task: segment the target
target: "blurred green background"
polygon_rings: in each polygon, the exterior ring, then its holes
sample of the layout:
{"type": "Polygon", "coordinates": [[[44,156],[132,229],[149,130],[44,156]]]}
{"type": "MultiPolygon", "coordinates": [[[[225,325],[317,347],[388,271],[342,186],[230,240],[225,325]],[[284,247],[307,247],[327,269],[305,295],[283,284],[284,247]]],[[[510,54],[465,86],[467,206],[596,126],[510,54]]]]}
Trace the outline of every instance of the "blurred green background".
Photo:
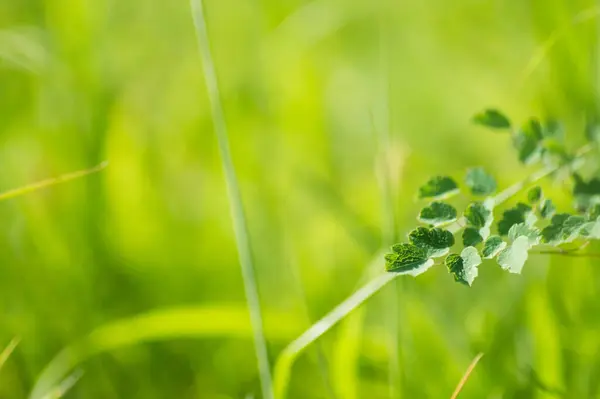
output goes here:
{"type": "MultiPolygon", "coordinates": [[[[96,0],[1,0],[0,5],[0,189],[7,189],[109,160],[111,165],[100,174],[0,203],[0,347],[19,336],[22,341],[0,372],[0,398],[26,398],[47,364],[64,348],[75,344],[83,374],[66,398],[260,398],[260,386],[226,190],[188,1],[96,0]]],[[[583,142],[582,123],[598,108],[598,10],[594,1],[370,0],[205,0],[206,16],[232,149],[247,217],[271,363],[284,347],[363,283],[373,257],[415,226],[417,186],[439,172],[461,179],[466,167],[481,165],[494,174],[503,188],[531,172],[517,163],[508,138],[470,125],[470,116],[488,106],[499,107],[519,122],[532,115],[564,119],[572,148],[583,142]]],[[[420,276],[399,278],[303,353],[292,369],[288,398],[448,398],[472,358],[481,351],[486,353],[460,397],[467,398],[600,398],[600,304],[597,286],[600,270],[597,260],[531,257],[522,276],[508,275],[488,260],[471,290],[455,283],[442,266],[420,276]]],[[[564,186],[547,186],[564,209],[571,207],[564,186]]]]}

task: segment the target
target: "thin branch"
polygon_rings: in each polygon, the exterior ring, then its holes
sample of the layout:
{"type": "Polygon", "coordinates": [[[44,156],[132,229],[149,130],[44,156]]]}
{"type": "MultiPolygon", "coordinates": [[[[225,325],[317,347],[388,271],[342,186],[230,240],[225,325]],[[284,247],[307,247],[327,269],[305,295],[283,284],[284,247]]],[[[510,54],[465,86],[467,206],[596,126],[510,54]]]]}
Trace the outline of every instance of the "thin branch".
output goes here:
{"type": "Polygon", "coordinates": [[[35,191],[59,184],[68,182],[100,171],[108,166],[108,162],[106,161],[94,167],[87,169],[68,173],[60,176],[47,179],[0,193],[0,201],[9,199],[23,195],[35,191]]]}
{"type": "Polygon", "coordinates": [[[465,373],[462,377],[457,386],[451,397],[451,399],[456,399],[462,390],[465,384],[476,366],[481,358],[483,357],[484,353],[479,353],[472,361],[467,369],[465,373]]]}
{"type": "Polygon", "coordinates": [[[569,257],[591,258],[600,259],[600,253],[580,253],[571,251],[549,250],[542,250],[538,251],[532,251],[529,253],[536,255],[555,255],[569,257]]]}
{"type": "MultiPolygon", "coordinates": [[[[277,360],[275,367],[274,378],[276,398],[281,399],[285,397],[291,369],[295,360],[303,350],[329,330],[387,284],[405,273],[394,273],[384,272],[374,277],[363,286],[354,292],[347,298],[293,341],[282,351],[277,360]]],[[[579,149],[576,153],[576,157],[568,164],[554,167],[547,167],[535,172],[531,175],[509,187],[496,195],[494,201],[496,206],[508,200],[531,184],[565,168],[575,166],[593,147],[588,144],[579,149]]],[[[462,228],[460,220],[449,225],[446,229],[454,234],[462,228]]],[[[382,248],[370,263],[379,262],[386,249],[382,248]]]]}
{"type": "Polygon", "coordinates": [[[263,399],[273,399],[271,374],[266,341],[263,330],[263,324],[254,266],[252,258],[246,219],[237,178],[230,150],[228,134],[222,106],[220,92],[210,46],[204,9],[203,0],[190,0],[192,16],[197,38],[199,51],[202,59],[204,76],[208,93],[215,133],[217,137],[222,166],[224,170],[228,197],[233,226],[250,317],[262,391],[263,399]]]}

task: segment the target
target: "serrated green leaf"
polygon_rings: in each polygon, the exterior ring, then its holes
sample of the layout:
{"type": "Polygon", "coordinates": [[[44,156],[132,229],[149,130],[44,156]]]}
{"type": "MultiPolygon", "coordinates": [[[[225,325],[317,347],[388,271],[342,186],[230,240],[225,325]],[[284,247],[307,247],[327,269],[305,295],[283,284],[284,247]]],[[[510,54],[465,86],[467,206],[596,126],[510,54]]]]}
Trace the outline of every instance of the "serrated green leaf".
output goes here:
{"type": "Polygon", "coordinates": [[[418,227],[418,228],[410,232],[408,237],[411,244],[412,244],[419,248],[423,249],[428,257],[437,257],[442,256],[448,253],[449,249],[455,242],[453,234],[447,230],[439,228],[434,228],[418,227]]]}
{"type": "Polygon", "coordinates": [[[421,210],[418,219],[421,222],[429,224],[436,226],[444,224],[455,221],[457,218],[457,212],[455,208],[451,205],[443,202],[432,202],[431,204],[421,210]]]}
{"type": "Polygon", "coordinates": [[[555,214],[556,210],[556,209],[553,203],[550,199],[545,199],[547,200],[544,200],[540,208],[539,209],[540,216],[545,219],[549,219],[550,218],[555,214]]]}
{"type": "Polygon", "coordinates": [[[544,242],[553,245],[559,245],[565,243],[571,242],[579,237],[586,232],[586,220],[583,216],[564,214],[557,214],[552,217],[550,225],[546,226],[541,233],[543,243],[544,242]]]}
{"type": "Polygon", "coordinates": [[[511,227],[516,224],[527,222],[530,224],[536,220],[531,219],[532,211],[531,207],[523,203],[518,203],[516,206],[505,211],[502,218],[498,224],[498,231],[499,235],[503,236],[507,235],[511,227]]]}
{"type": "Polygon", "coordinates": [[[480,202],[473,202],[468,205],[464,213],[464,216],[470,226],[480,229],[491,223],[489,219],[493,217],[493,213],[480,202]]]}
{"type": "Polygon", "coordinates": [[[525,164],[529,164],[538,159],[541,154],[542,147],[541,146],[541,142],[543,137],[541,124],[535,119],[530,119],[513,137],[513,143],[518,152],[520,161],[525,164]]]}
{"type": "Polygon", "coordinates": [[[486,109],[473,117],[473,122],[480,125],[490,128],[495,129],[507,129],[511,127],[511,124],[508,118],[496,109],[486,109]]]}
{"type": "Polygon", "coordinates": [[[582,229],[581,234],[587,237],[587,238],[596,239],[600,239],[600,217],[595,218],[597,219],[592,219],[592,221],[587,223],[586,224],[582,229]]]}
{"type": "Polygon", "coordinates": [[[448,271],[454,275],[455,281],[471,286],[474,280],[478,275],[478,267],[482,262],[481,258],[476,248],[472,247],[465,247],[460,255],[452,254],[448,255],[445,261],[448,271]]]}
{"type": "Polygon", "coordinates": [[[483,242],[484,239],[479,232],[479,230],[473,227],[469,226],[463,230],[462,236],[463,244],[465,247],[470,246],[475,246],[482,242],[483,242]]]}
{"type": "Polygon", "coordinates": [[[507,243],[503,241],[500,236],[490,236],[485,242],[483,247],[482,254],[485,259],[490,259],[494,257],[507,246],[507,243]]]}
{"type": "Polygon", "coordinates": [[[600,217],[600,204],[594,204],[588,209],[587,214],[589,220],[594,221],[599,217],[600,217]]]}
{"type": "Polygon", "coordinates": [[[589,181],[585,181],[580,175],[575,173],[573,176],[574,181],[573,194],[575,198],[576,208],[582,211],[586,210],[591,206],[600,203],[600,179],[595,177],[590,179],[589,181]]]}
{"type": "Polygon", "coordinates": [[[534,205],[540,202],[542,198],[542,190],[539,186],[535,186],[528,191],[528,202],[533,205],[534,205]]]}
{"type": "Polygon", "coordinates": [[[425,250],[412,244],[404,243],[395,245],[391,248],[394,252],[385,256],[386,264],[386,270],[389,272],[403,273],[416,275],[415,273],[420,274],[433,265],[433,260],[429,259],[425,250]]]}
{"type": "Polygon", "coordinates": [[[458,193],[458,186],[456,182],[450,177],[446,176],[437,176],[432,178],[424,185],[419,189],[419,199],[427,198],[438,199],[447,198],[457,193],[458,193]]]}
{"type": "Polygon", "coordinates": [[[520,236],[509,246],[500,252],[498,256],[498,264],[505,270],[507,270],[511,273],[520,274],[528,257],[528,251],[530,247],[528,238],[524,236],[520,236]]]}
{"type": "Polygon", "coordinates": [[[468,170],[466,175],[465,182],[470,189],[473,195],[483,196],[488,195],[496,191],[497,185],[495,179],[490,175],[481,167],[476,167],[468,170]]]}
{"type": "Polygon", "coordinates": [[[513,243],[519,237],[523,236],[527,237],[529,241],[530,247],[536,245],[540,242],[541,236],[539,230],[524,223],[520,223],[512,226],[508,233],[508,237],[513,243]]]}

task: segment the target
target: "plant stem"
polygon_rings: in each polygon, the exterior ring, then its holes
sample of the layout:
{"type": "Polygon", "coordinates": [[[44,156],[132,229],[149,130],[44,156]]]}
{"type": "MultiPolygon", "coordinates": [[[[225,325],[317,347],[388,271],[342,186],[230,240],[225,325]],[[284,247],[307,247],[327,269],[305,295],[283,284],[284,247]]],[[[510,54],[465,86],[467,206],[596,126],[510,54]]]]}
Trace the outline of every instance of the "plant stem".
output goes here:
{"type": "Polygon", "coordinates": [[[0,193],[0,201],[9,199],[52,186],[59,184],[68,182],[103,170],[109,164],[106,161],[94,167],[79,171],[68,173],[60,176],[47,179],[0,193]]]}
{"type": "Polygon", "coordinates": [[[476,366],[481,358],[482,358],[484,354],[483,353],[479,353],[472,361],[468,367],[465,373],[459,382],[459,383],[456,388],[451,397],[451,399],[456,399],[462,390],[465,384],[476,366]]]}
{"type": "MultiPolygon", "coordinates": [[[[403,273],[395,273],[383,272],[369,281],[314,324],[283,350],[279,356],[275,368],[275,390],[277,399],[285,398],[291,368],[295,360],[302,351],[373,295],[403,273]]],[[[578,150],[574,159],[569,164],[553,167],[547,167],[539,170],[524,179],[505,189],[494,197],[495,205],[504,203],[529,185],[536,182],[549,175],[562,169],[576,165],[593,147],[588,144],[578,150]]],[[[458,220],[446,228],[454,234],[462,228],[461,224],[458,220]]],[[[374,258],[371,262],[378,262],[385,251],[384,247],[374,258]]]]}
{"type": "Polygon", "coordinates": [[[222,166],[224,170],[228,197],[236,242],[250,317],[261,385],[263,399],[273,399],[271,374],[266,342],[263,330],[263,324],[258,291],[249,240],[247,225],[242,203],[241,195],[230,151],[228,134],[222,107],[217,78],[211,52],[204,11],[203,0],[190,0],[193,21],[196,32],[210,104],[215,133],[217,137],[222,166]]]}

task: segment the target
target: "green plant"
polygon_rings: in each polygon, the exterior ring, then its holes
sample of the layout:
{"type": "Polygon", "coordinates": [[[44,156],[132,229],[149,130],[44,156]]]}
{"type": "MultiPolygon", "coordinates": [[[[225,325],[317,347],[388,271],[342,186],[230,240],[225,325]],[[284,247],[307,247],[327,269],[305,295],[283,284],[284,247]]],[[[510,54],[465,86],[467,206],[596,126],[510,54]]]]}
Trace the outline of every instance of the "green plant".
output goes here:
{"type": "MultiPolygon", "coordinates": [[[[447,254],[444,262],[455,281],[471,286],[478,275],[478,268],[485,259],[496,259],[500,266],[511,273],[521,273],[530,251],[537,247],[555,247],[558,254],[576,253],[587,246],[590,240],[600,239],[600,179],[594,178],[587,181],[578,174],[577,170],[585,164],[585,158],[594,148],[595,135],[587,135],[592,142],[573,154],[564,145],[562,127],[553,121],[541,123],[536,119],[530,119],[521,128],[513,128],[510,120],[499,111],[490,109],[476,115],[472,120],[477,124],[499,131],[509,132],[520,161],[524,164],[543,163],[544,167],[540,173],[494,196],[497,185],[495,179],[481,168],[468,169],[464,182],[473,198],[457,221],[457,210],[446,201],[459,192],[459,186],[453,178],[448,176],[435,176],[419,189],[419,198],[436,200],[421,210],[418,220],[429,226],[418,227],[408,234],[408,243],[397,244],[392,247],[392,252],[385,255],[386,271],[393,273],[420,275],[435,264],[434,259],[447,254]],[[545,198],[543,190],[535,183],[546,175],[562,181],[572,175],[573,184],[574,213],[558,213],[551,199],[545,198]],[[528,188],[527,203],[519,202],[513,207],[504,211],[495,228],[497,234],[492,234],[496,206],[514,196],[518,192],[528,188]],[[463,241],[460,253],[449,253],[456,241],[463,241]],[[453,236],[462,230],[462,240],[455,240],[453,236]]],[[[554,253],[545,249],[544,253],[554,253]]]]}

